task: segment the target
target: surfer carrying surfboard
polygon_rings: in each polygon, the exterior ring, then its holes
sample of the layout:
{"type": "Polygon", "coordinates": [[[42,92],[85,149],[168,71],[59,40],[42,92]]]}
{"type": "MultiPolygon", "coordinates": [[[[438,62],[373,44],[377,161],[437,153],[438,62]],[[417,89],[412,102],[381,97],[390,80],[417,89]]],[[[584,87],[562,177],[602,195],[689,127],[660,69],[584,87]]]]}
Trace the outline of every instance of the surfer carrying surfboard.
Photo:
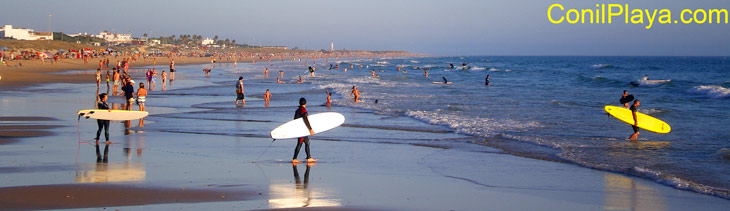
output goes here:
{"type": "MultiPolygon", "coordinates": [[[[97,119],[98,130],[97,131],[95,140],[97,145],[99,144],[99,140],[101,133],[103,127],[104,129],[104,133],[106,140],[106,144],[109,144],[113,143],[109,140],[109,130],[110,122],[109,120],[105,120],[97,119]]],[[[99,96],[100,101],[97,104],[97,109],[105,109],[109,110],[110,113],[112,111],[111,110],[106,102],[108,97],[106,93],[101,93],[99,96]]]]}
{"type": "Polygon", "coordinates": [[[632,125],[632,128],[634,132],[629,138],[629,140],[634,141],[638,140],[639,131],[637,115],[637,110],[640,105],[640,102],[637,98],[636,100],[634,100],[633,104],[630,108],[630,110],[631,110],[634,122],[634,125],[632,125]]]}
{"type": "Polygon", "coordinates": [[[629,103],[634,99],[634,97],[633,95],[629,95],[627,90],[624,90],[622,96],[619,101],[620,101],[621,105],[622,103],[624,107],[627,108],[629,107],[629,103]]]}
{"type": "MultiPolygon", "coordinates": [[[[295,113],[294,119],[302,118],[308,130],[310,135],[314,135],[312,128],[308,119],[308,114],[306,108],[306,98],[300,98],[299,102],[299,106],[295,113]]],[[[309,145],[310,145],[309,141],[308,136],[298,138],[297,146],[295,148],[294,154],[293,158],[292,163],[297,164],[295,163],[301,162],[297,158],[303,142],[305,145],[305,151],[307,155],[307,162],[315,162],[316,159],[311,158],[310,150],[309,145]]]]}

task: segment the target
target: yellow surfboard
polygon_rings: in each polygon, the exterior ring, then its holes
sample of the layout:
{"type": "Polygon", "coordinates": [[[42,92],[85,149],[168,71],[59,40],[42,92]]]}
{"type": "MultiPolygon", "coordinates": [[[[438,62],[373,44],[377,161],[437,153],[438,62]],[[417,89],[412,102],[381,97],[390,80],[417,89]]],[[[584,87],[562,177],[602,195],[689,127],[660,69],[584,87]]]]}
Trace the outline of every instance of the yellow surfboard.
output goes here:
{"type": "MultiPolygon", "coordinates": [[[[645,114],[637,112],[638,127],[652,132],[659,133],[668,133],[671,131],[671,127],[666,123],[660,120],[645,114]]],[[[604,109],[607,113],[620,120],[628,124],[633,125],[635,124],[631,110],[625,108],[609,105],[605,105],[604,109]]]]}

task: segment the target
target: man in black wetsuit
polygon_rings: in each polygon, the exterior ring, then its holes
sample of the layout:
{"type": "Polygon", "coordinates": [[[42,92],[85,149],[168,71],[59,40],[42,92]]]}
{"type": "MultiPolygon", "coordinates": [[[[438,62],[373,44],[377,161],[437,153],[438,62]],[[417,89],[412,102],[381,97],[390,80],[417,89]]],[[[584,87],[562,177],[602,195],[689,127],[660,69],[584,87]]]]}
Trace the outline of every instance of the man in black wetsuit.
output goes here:
{"type": "MultiPolygon", "coordinates": [[[[307,155],[307,162],[315,162],[317,159],[311,158],[309,144],[310,146],[308,136],[298,138],[298,142],[294,152],[292,163],[296,164],[300,162],[297,158],[303,142],[305,145],[305,151],[307,155]]],[[[305,124],[309,131],[310,135],[314,135],[314,133],[308,119],[308,114],[306,108],[306,98],[300,98],[299,102],[300,106],[298,108],[295,113],[294,119],[302,118],[305,124]]]]}
{"type": "MultiPolygon", "coordinates": [[[[110,121],[108,120],[103,120],[97,119],[97,122],[98,128],[95,140],[97,145],[99,144],[99,140],[101,133],[103,127],[107,145],[112,143],[109,139],[109,131],[110,121]]],[[[97,105],[97,109],[101,109],[99,110],[105,109],[111,111],[111,110],[106,102],[106,101],[108,97],[106,93],[103,93],[98,96],[100,100],[97,105]]]]}
{"type": "Polygon", "coordinates": [[[632,106],[630,107],[630,111],[631,110],[634,122],[634,125],[632,125],[632,128],[634,132],[629,138],[629,140],[634,141],[638,140],[639,131],[637,115],[637,110],[640,105],[640,103],[638,99],[634,101],[632,106]]]}

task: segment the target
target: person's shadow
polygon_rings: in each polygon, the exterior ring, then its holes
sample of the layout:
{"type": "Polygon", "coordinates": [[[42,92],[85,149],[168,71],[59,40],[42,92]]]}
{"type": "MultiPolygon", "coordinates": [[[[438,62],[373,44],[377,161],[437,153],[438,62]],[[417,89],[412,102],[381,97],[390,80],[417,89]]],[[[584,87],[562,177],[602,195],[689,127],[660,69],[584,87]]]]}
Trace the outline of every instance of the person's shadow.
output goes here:
{"type": "Polygon", "coordinates": [[[317,165],[314,163],[307,163],[306,165],[306,169],[304,175],[304,179],[303,184],[300,178],[298,170],[297,165],[292,165],[294,178],[295,180],[295,184],[297,189],[307,189],[309,176],[310,170],[312,166],[317,165]]]}
{"type": "Polygon", "coordinates": [[[102,155],[100,152],[100,148],[98,144],[95,147],[96,149],[97,163],[108,163],[108,155],[109,145],[105,145],[104,150],[103,158],[102,155]]]}

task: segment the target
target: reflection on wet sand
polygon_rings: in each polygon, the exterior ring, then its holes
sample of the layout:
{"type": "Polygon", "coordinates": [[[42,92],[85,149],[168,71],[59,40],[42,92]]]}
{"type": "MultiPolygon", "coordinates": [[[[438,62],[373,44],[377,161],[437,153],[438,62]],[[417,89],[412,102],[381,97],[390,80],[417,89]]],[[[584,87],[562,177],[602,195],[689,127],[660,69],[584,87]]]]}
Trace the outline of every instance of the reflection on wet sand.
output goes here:
{"type": "Polygon", "coordinates": [[[281,208],[313,207],[326,207],[341,206],[340,202],[331,191],[316,187],[309,187],[309,177],[310,171],[314,163],[305,165],[307,166],[304,175],[304,179],[303,184],[299,174],[297,165],[292,165],[295,183],[293,187],[289,181],[281,183],[272,182],[269,188],[270,188],[271,197],[268,201],[269,203],[269,207],[274,209],[281,208]]]}
{"type": "Polygon", "coordinates": [[[96,163],[78,164],[76,174],[75,183],[95,183],[116,182],[145,181],[146,173],[143,163],[133,163],[129,162],[121,163],[108,163],[109,144],[105,146],[103,156],[98,144],[95,146],[96,154],[96,163]]]}
{"type": "Polygon", "coordinates": [[[658,191],[651,187],[642,185],[632,178],[616,174],[604,174],[604,183],[606,192],[604,200],[604,205],[603,209],[610,210],[667,210],[666,204],[663,197],[659,196],[658,191]]]}

